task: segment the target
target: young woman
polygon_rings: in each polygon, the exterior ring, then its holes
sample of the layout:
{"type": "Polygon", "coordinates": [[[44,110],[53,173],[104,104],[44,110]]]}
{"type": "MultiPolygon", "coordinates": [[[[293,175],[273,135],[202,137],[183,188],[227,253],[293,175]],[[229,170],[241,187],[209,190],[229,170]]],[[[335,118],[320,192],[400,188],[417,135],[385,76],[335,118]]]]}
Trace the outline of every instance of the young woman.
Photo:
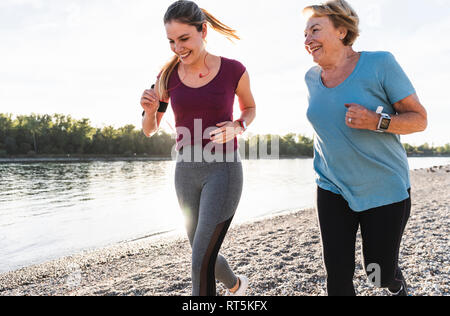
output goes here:
{"type": "Polygon", "coordinates": [[[237,143],[237,135],[242,134],[256,117],[256,108],[250,87],[249,74],[240,62],[211,54],[206,49],[206,39],[209,26],[229,38],[239,39],[235,31],[222,23],[205,10],[198,7],[194,2],[182,0],[174,3],[169,7],[164,17],[164,22],[170,46],[175,55],[169,63],[164,66],[156,81],[155,88],[144,92],[140,103],[145,111],[143,122],[143,131],[149,138],[157,131],[169,100],[174,111],[177,130],[177,162],[175,176],[175,185],[180,206],[186,219],[188,236],[192,249],[192,296],[216,296],[216,278],[228,288],[227,295],[244,296],[249,283],[246,277],[234,275],[225,258],[218,253],[234,215],[241,197],[243,182],[243,173],[237,143]],[[240,108],[242,112],[239,120],[233,121],[233,106],[236,94],[239,98],[240,108]]]}
{"type": "Polygon", "coordinates": [[[304,10],[310,15],[305,32],[305,47],[317,65],[310,70],[305,77],[309,92],[308,118],[315,130],[315,153],[314,166],[317,176],[317,206],[322,238],[324,261],[327,274],[328,295],[355,295],[353,280],[355,265],[355,245],[357,230],[361,228],[365,266],[367,272],[377,286],[388,289],[393,295],[408,296],[407,285],[399,266],[399,252],[402,238],[411,210],[411,187],[407,156],[398,136],[424,131],[427,126],[427,112],[420,102],[412,84],[392,54],[387,52],[355,52],[352,47],[359,34],[359,17],[345,0],[333,0],[321,5],[310,6],[304,10]]]}

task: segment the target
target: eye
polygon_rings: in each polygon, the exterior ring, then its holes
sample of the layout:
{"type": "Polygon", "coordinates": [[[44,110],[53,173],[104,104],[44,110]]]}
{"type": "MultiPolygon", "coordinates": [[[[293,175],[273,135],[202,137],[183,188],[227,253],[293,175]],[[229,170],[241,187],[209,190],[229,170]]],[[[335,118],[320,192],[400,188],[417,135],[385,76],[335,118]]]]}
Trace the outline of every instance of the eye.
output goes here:
{"type": "Polygon", "coordinates": [[[319,29],[313,29],[313,33],[316,33],[314,32],[319,31],[319,29]]]}
{"type": "Polygon", "coordinates": [[[189,40],[189,38],[185,38],[181,39],[181,41],[185,42],[189,40]]]}

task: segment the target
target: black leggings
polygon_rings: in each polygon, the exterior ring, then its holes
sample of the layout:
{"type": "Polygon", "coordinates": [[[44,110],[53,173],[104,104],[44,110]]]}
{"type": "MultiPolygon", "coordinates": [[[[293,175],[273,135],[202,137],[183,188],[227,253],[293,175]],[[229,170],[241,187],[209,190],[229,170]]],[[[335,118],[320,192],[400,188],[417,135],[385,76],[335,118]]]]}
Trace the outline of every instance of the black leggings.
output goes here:
{"type": "Polygon", "coordinates": [[[401,202],[358,213],[351,210],[346,200],[340,195],[318,188],[317,195],[317,207],[322,239],[324,263],[327,274],[327,290],[329,296],[355,296],[353,281],[355,266],[355,246],[358,227],[361,227],[361,232],[363,243],[363,250],[364,266],[368,276],[373,277],[373,281],[378,287],[396,289],[400,287],[403,276],[398,265],[398,259],[401,241],[411,210],[411,198],[401,202]]]}

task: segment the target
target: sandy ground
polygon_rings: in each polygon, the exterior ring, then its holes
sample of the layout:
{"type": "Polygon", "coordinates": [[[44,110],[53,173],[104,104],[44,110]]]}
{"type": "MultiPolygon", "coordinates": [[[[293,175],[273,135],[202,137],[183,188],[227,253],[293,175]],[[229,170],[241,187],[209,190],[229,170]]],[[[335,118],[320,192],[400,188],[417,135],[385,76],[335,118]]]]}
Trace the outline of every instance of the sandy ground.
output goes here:
{"type": "MultiPolygon", "coordinates": [[[[170,235],[115,245],[109,248],[81,254],[0,275],[0,295],[162,295],[166,296],[191,295],[190,264],[190,249],[187,239],[181,235],[170,235]]],[[[325,274],[322,264],[320,237],[314,210],[300,211],[233,226],[224,242],[221,253],[226,257],[236,273],[246,275],[250,280],[249,296],[280,296],[325,295],[325,274]]],[[[413,195],[413,211],[403,241],[400,262],[413,296],[432,295],[450,295],[450,266],[449,224],[450,202],[450,166],[418,170],[412,172],[413,195]]],[[[355,285],[358,294],[366,296],[388,294],[385,290],[377,289],[370,285],[362,270],[360,255],[360,239],[358,239],[355,285]]],[[[224,293],[223,285],[218,284],[219,295],[224,293]]]]}

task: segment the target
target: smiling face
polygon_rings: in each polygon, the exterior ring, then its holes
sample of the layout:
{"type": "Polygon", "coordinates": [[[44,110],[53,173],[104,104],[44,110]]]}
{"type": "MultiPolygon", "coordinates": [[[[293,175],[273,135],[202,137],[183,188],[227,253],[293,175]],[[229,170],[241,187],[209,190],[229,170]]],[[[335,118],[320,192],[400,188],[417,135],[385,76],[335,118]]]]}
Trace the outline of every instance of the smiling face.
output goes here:
{"type": "Polygon", "coordinates": [[[207,33],[206,23],[204,24],[201,32],[197,31],[197,27],[191,25],[180,23],[176,21],[172,21],[165,24],[166,31],[169,41],[171,49],[176,55],[180,57],[181,62],[187,65],[195,64],[202,56],[205,50],[205,41],[207,33]]]}
{"type": "Polygon", "coordinates": [[[305,47],[309,54],[313,56],[314,62],[318,64],[325,64],[330,61],[337,51],[344,49],[345,47],[342,41],[348,32],[342,28],[336,29],[328,17],[314,17],[309,18],[305,31],[305,47]]]}

